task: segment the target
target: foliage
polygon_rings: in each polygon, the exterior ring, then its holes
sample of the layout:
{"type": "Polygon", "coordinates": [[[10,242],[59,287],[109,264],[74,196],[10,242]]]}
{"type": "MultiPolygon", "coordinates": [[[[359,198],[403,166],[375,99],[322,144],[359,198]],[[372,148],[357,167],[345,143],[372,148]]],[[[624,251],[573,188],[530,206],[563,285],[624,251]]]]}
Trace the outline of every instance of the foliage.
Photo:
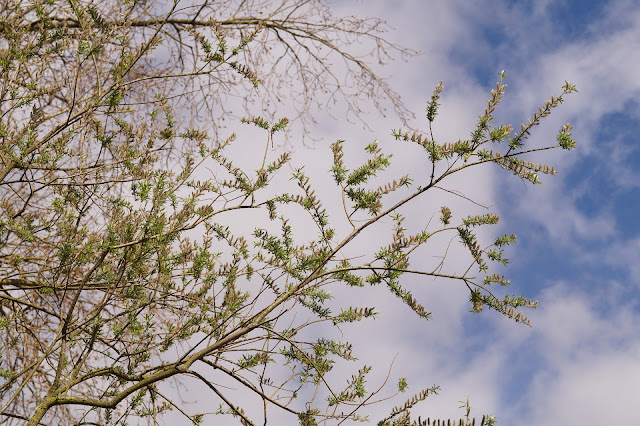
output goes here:
{"type": "MultiPolygon", "coordinates": [[[[346,383],[329,375],[337,363],[358,363],[351,343],[306,332],[322,325],[337,327],[376,317],[379,307],[344,304],[337,311],[330,290],[343,287],[365,292],[372,286],[383,286],[421,319],[431,315],[401,282],[406,273],[459,282],[468,288],[473,313],[489,307],[518,322],[529,323],[517,308],[537,306],[521,296],[497,297],[489,285],[510,283],[488,265],[509,263],[502,250],[516,238],[508,234],[483,247],[474,229],[499,222],[493,213],[459,219],[446,207],[441,207],[441,223],[408,233],[403,224],[402,210],[461,170],[492,162],[535,184],[539,173],[553,173],[553,167],[528,162],[522,156],[542,149],[525,147],[530,131],[575,88],[568,84],[515,133],[510,125],[493,126],[493,113],[507,86],[500,80],[470,138],[453,143],[440,143],[420,132],[393,131],[395,139],[417,143],[432,166],[427,182],[404,176],[387,177],[392,158],[375,142],[365,147],[366,162],[356,164],[344,154],[344,140],[332,144],[333,162],[330,172],[343,202],[341,217],[330,217],[303,168],[295,168],[289,184],[281,184],[284,166],[293,162],[290,153],[274,156],[273,139],[290,121],[251,116],[242,120],[266,131],[264,157],[257,170],[241,166],[243,158],[231,158],[237,137],[221,134],[221,120],[233,118],[225,108],[226,99],[238,95],[249,106],[258,92],[273,103],[292,72],[301,77],[304,93],[289,92],[301,121],[312,119],[310,104],[320,91],[343,94],[351,109],[358,107],[337,73],[323,65],[330,54],[342,59],[357,93],[364,84],[378,97],[388,95],[400,116],[406,112],[391,90],[359,59],[343,49],[352,40],[375,40],[374,56],[388,49],[410,53],[379,38],[380,20],[335,19],[322,2],[285,1],[268,6],[258,1],[214,1],[182,7],[176,0],[166,11],[159,2],[34,1],[5,4],[0,23],[1,138],[0,157],[0,336],[2,340],[0,413],[7,424],[125,424],[153,422],[175,409],[196,425],[229,414],[243,424],[256,424],[247,393],[261,401],[265,419],[275,410],[291,415],[304,425],[363,420],[378,391],[366,388],[372,366],[358,365],[346,383]],[[453,234],[469,252],[469,268],[463,271],[424,270],[410,267],[417,249],[428,244],[436,234],[453,234]],[[169,379],[203,384],[221,405],[216,412],[190,413],[170,391],[169,379]],[[380,238],[378,250],[353,259],[341,253],[356,244],[363,231],[381,226],[385,217],[393,222],[389,241],[380,238]],[[243,390],[236,392],[218,384],[225,379],[243,390]],[[388,183],[376,187],[373,182],[384,177],[388,183]],[[258,223],[248,233],[246,223],[258,223]]],[[[379,424],[412,424],[410,409],[439,389],[435,386],[421,391],[391,411],[379,424]]],[[[430,127],[436,119],[442,82],[436,88],[426,111],[430,127]]],[[[572,149],[575,145],[566,124],[552,148],[572,149]]],[[[407,379],[398,379],[398,394],[408,389],[407,379]]]]}

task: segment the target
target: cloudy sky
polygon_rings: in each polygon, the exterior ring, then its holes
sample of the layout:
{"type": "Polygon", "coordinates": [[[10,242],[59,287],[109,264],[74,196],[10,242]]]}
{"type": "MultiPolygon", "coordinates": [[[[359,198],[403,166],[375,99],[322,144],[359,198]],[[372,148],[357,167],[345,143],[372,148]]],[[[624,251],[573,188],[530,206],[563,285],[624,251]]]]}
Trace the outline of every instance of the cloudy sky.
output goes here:
{"type": "MultiPolygon", "coordinates": [[[[491,312],[471,315],[465,293],[443,282],[405,281],[435,318],[430,322],[414,320],[401,305],[383,308],[379,322],[362,324],[361,358],[386,365],[398,354],[393,375],[406,375],[413,390],[438,384],[443,391],[413,412],[428,417],[461,417],[458,401],[469,396],[475,414],[494,413],[501,425],[535,425],[637,424],[637,397],[640,393],[640,229],[640,147],[638,140],[640,125],[640,6],[636,1],[601,1],[567,0],[527,2],[504,1],[342,0],[333,2],[339,12],[384,17],[395,29],[388,37],[423,53],[407,63],[399,61],[381,70],[417,116],[414,126],[425,126],[424,109],[435,84],[445,80],[440,116],[434,127],[436,138],[448,142],[468,137],[501,70],[505,70],[509,87],[496,118],[517,128],[552,94],[559,94],[565,79],[576,85],[580,93],[571,95],[535,132],[529,143],[534,147],[553,143],[560,125],[571,121],[578,148],[573,151],[555,151],[533,159],[553,164],[559,172],[556,177],[542,176],[543,185],[524,185],[521,180],[500,169],[481,169],[451,184],[501,215],[500,231],[518,234],[518,246],[508,252],[512,262],[505,274],[514,282],[510,292],[540,301],[539,309],[526,312],[534,326],[530,329],[491,312]]],[[[370,121],[371,131],[330,123],[319,129],[327,144],[338,138],[364,145],[375,138],[391,143],[390,130],[400,125],[391,117],[370,121]]],[[[419,172],[418,160],[397,154],[403,168],[419,172]]],[[[466,215],[472,206],[459,202],[460,215],[466,215]]]]}
{"type": "MultiPolygon", "coordinates": [[[[490,0],[333,0],[337,15],[384,17],[395,30],[387,34],[389,39],[423,53],[407,62],[397,61],[380,69],[417,117],[412,126],[426,129],[425,107],[435,85],[443,79],[445,87],[433,133],[437,141],[450,142],[468,138],[502,69],[508,74],[506,94],[496,114],[496,124],[520,125],[552,95],[560,95],[565,79],[576,85],[580,93],[573,94],[532,134],[528,147],[552,145],[560,126],[570,121],[578,147],[570,152],[558,150],[528,159],[554,165],[559,175],[541,177],[543,184],[532,186],[498,167],[477,168],[446,183],[501,216],[501,224],[482,236],[489,242],[492,235],[517,233],[519,242],[506,253],[513,263],[503,272],[514,283],[508,292],[540,301],[539,309],[525,312],[533,324],[531,329],[490,311],[471,315],[465,287],[447,282],[408,277],[402,282],[434,316],[430,322],[421,320],[381,288],[357,294],[359,306],[377,305],[380,318],[343,329],[362,361],[377,367],[367,387],[374,390],[381,384],[394,357],[392,377],[407,377],[412,392],[437,384],[442,392],[417,406],[412,414],[435,418],[461,418],[460,401],[469,396],[474,415],[494,413],[502,426],[638,424],[637,397],[640,393],[640,143],[640,4],[636,1],[543,0],[532,2],[490,0]]],[[[378,138],[383,148],[394,152],[395,171],[409,172],[416,180],[426,176],[426,156],[417,155],[416,147],[394,141],[389,132],[401,126],[397,118],[370,114],[369,129],[320,116],[313,132],[317,140],[313,148],[295,148],[294,164],[304,165],[321,197],[329,193],[333,185],[322,183],[332,162],[328,144],[344,138],[348,155],[360,155],[363,146],[378,138]]],[[[407,229],[420,230],[445,202],[458,217],[487,212],[462,199],[438,194],[425,197],[405,211],[407,229]]],[[[468,259],[454,249],[447,258],[448,268],[466,268],[468,259]]],[[[386,415],[391,407],[405,401],[397,399],[372,410],[372,419],[386,415]]],[[[427,269],[438,250],[413,265],[427,269]]],[[[377,244],[376,235],[364,235],[360,247],[377,244]]],[[[350,295],[336,290],[336,299],[350,295]]]]}

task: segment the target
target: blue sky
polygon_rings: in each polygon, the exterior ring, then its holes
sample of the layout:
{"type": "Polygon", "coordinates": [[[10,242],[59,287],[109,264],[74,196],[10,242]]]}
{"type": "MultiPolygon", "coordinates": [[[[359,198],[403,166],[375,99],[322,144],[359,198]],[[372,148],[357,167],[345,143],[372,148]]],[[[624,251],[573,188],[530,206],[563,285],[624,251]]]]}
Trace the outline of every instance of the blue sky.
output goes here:
{"type": "MultiPolygon", "coordinates": [[[[544,177],[542,186],[526,186],[502,170],[483,170],[470,181],[456,182],[460,189],[489,204],[497,203],[494,210],[501,215],[501,230],[518,234],[518,246],[509,253],[514,262],[506,272],[514,283],[511,291],[540,301],[539,309],[527,313],[533,324],[532,330],[512,323],[490,311],[480,316],[469,314],[465,294],[430,283],[424,307],[434,311],[434,321],[424,324],[413,321],[398,308],[375,324],[394,336],[369,347],[377,360],[387,360],[399,351],[400,371],[406,366],[414,386],[440,384],[443,392],[413,412],[425,416],[461,416],[457,401],[469,396],[476,414],[494,412],[502,425],[532,425],[637,424],[636,396],[640,394],[640,143],[640,4],[633,1],[476,1],[420,1],[344,0],[334,3],[340,12],[383,17],[397,30],[389,34],[392,39],[423,52],[422,56],[381,69],[417,116],[415,126],[424,126],[424,107],[437,81],[445,80],[440,117],[435,124],[436,133],[442,140],[467,138],[501,69],[509,75],[507,93],[496,117],[517,127],[551,95],[558,94],[565,79],[576,85],[580,92],[571,96],[533,135],[531,145],[551,144],[560,125],[571,121],[578,148],[570,153],[557,151],[539,158],[556,166],[558,177],[544,177]],[[396,333],[399,320],[408,327],[396,333]]],[[[335,124],[323,130],[327,140],[385,138],[399,123],[390,118],[376,121],[371,133],[357,127],[335,131],[335,124]]]]}
{"type": "MultiPolygon", "coordinates": [[[[411,393],[438,384],[442,392],[417,406],[411,413],[424,417],[461,418],[460,401],[469,396],[474,414],[494,413],[503,426],[638,424],[637,397],[640,393],[640,143],[640,4],[636,1],[570,1],[362,0],[333,0],[332,4],[337,15],[384,17],[395,30],[386,34],[389,39],[423,53],[407,62],[399,60],[379,69],[416,115],[413,127],[426,128],[424,111],[435,84],[444,79],[445,88],[434,130],[436,141],[447,142],[468,138],[502,69],[508,74],[506,94],[496,113],[496,124],[512,123],[516,129],[552,95],[559,95],[566,79],[577,86],[579,93],[571,95],[533,134],[528,146],[553,145],[559,127],[571,121],[578,148],[570,152],[558,150],[527,159],[555,165],[558,176],[541,176],[542,185],[524,185],[521,180],[500,168],[479,168],[451,179],[446,185],[493,209],[501,218],[501,224],[481,235],[487,241],[497,234],[516,233],[519,241],[506,255],[513,261],[504,274],[514,282],[508,293],[522,295],[540,302],[540,308],[526,312],[534,327],[528,328],[490,311],[471,315],[466,288],[446,282],[407,277],[403,283],[434,316],[426,323],[377,287],[358,293],[336,289],[335,304],[357,301],[359,306],[378,306],[379,319],[344,328],[333,337],[350,339],[360,360],[376,367],[367,385],[373,390],[381,384],[394,357],[392,377],[408,377],[411,393]]],[[[347,156],[362,155],[362,147],[379,138],[382,148],[394,152],[394,171],[419,179],[427,174],[424,156],[389,135],[402,124],[390,114],[382,118],[373,111],[366,116],[369,129],[342,121],[338,104],[332,117],[317,113],[318,126],[310,130],[316,141],[312,149],[294,145],[293,166],[303,165],[321,199],[335,197],[335,186],[326,178],[332,159],[328,144],[344,138],[347,156]]],[[[419,231],[444,203],[459,217],[486,212],[461,199],[435,193],[404,211],[406,227],[419,231]]],[[[380,245],[379,234],[362,235],[352,254],[380,245]]],[[[454,270],[468,266],[466,252],[452,250],[446,264],[454,270]]],[[[370,409],[371,419],[382,418],[402,400],[396,399],[370,409]]],[[[238,158],[261,157],[262,149],[253,151],[238,143],[238,158]]],[[[440,244],[433,253],[428,251],[414,266],[428,269],[440,244]]],[[[354,373],[337,365],[333,377],[340,381],[354,373]]],[[[275,418],[273,424],[290,424],[292,420],[275,418]]],[[[194,402],[201,393],[193,390],[194,402]]]]}

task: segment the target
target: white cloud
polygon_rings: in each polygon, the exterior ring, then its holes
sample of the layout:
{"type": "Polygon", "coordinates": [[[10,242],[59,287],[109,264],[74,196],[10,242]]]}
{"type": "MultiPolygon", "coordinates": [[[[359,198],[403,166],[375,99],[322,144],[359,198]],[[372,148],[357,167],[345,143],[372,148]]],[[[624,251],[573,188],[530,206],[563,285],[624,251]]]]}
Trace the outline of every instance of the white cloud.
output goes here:
{"type": "MultiPolygon", "coordinates": [[[[614,133],[610,140],[597,140],[598,129],[604,124],[608,114],[622,112],[630,117],[640,116],[640,109],[635,101],[640,93],[640,81],[637,77],[640,66],[640,12],[634,2],[611,2],[611,7],[606,8],[608,15],[592,25],[588,33],[592,38],[573,41],[556,40],[550,51],[532,51],[521,45],[518,50],[527,52],[521,69],[514,70],[505,102],[509,107],[508,119],[519,121],[529,117],[534,108],[552,94],[558,94],[561,83],[566,79],[577,85],[580,92],[572,95],[534,133],[529,146],[539,146],[555,141],[555,135],[561,124],[570,121],[576,126],[573,133],[578,143],[577,150],[569,154],[564,151],[549,152],[529,158],[556,165],[559,172],[558,177],[545,179],[545,186],[526,192],[518,209],[520,217],[542,225],[553,240],[571,246],[576,239],[599,240],[614,236],[625,224],[616,224],[613,214],[604,204],[601,213],[586,212],[577,207],[576,202],[585,191],[590,191],[601,182],[585,180],[576,184],[567,182],[568,171],[580,165],[581,159],[588,154],[598,162],[601,179],[611,179],[622,189],[635,187],[638,174],[627,161],[637,136],[630,134],[625,141],[614,133]]],[[[511,196],[522,193],[522,188],[515,182],[510,185],[511,196]]],[[[515,38],[526,45],[528,41],[515,33],[515,38]]],[[[521,31],[527,30],[524,24],[521,31]]]]}
{"type": "Polygon", "coordinates": [[[640,264],[637,259],[640,259],[640,238],[636,237],[625,241],[616,242],[602,251],[605,253],[594,253],[588,259],[592,260],[599,254],[606,264],[623,269],[628,275],[629,283],[636,287],[640,287],[640,264]]]}
{"type": "Polygon", "coordinates": [[[545,425],[549,423],[567,425],[635,423],[637,419],[635,399],[640,391],[640,340],[636,325],[640,318],[630,305],[626,306],[606,295],[607,289],[591,292],[577,290],[567,283],[558,283],[545,291],[543,297],[546,301],[535,321],[535,327],[528,339],[528,344],[521,343],[513,349],[533,351],[540,361],[539,365],[529,367],[533,375],[528,385],[523,382],[521,402],[515,407],[504,407],[503,412],[509,413],[510,419],[509,424],[520,425],[545,425]],[[525,413],[518,422],[519,413],[525,413]]]}
{"type": "MultiPolygon", "coordinates": [[[[422,362],[420,370],[413,370],[418,380],[442,384],[447,391],[425,404],[425,411],[440,416],[460,416],[456,401],[468,395],[477,399],[479,412],[495,411],[502,424],[525,425],[560,424],[567,425],[637,423],[633,399],[640,391],[640,338],[637,334],[638,315],[631,306],[622,306],[618,286],[609,281],[583,283],[578,276],[576,282],[550,286],[539,298],[542,303],[540,310],[531,315],[535,329],[497,325],[504,335],[495,335],[490,347],[483,351],[462,354],[469,337],[462,326],[466,308],[453,300],[461,294],[442,292],[431,300],[438,306],[452,305],[444,323],[435,321],[411,338],[402,333],[397,338],[409,339],[402,352],[411,354],[407,366],[422,362]],[[597,286],[604,286],[614,294],[588,291],[597,286]],[[510,406],[504,403],[506,393],[516,405],[510,406]],[[425,331],[431,327],[443,333],[425,331]]],[[[552,142],[560,125],[570,120],[576,124],[574,134],[580,145],[577,152],[545,152],[545,159],[556,165],[560,172],[559,177],[547,179],[545,185],[523,192],[518,181],[505,199],[521,198],[518,211],[524,223],[542,225],[548,233],[545,237],[583,254],[582,261],[607,262],[630,270],[634,277],[640,276],[636,266],[639,248],[637,241],[615,244],[607,257],[602,255],[609,241],[620,238],[624,225],[615,223],[613,212],[605,208],[598,214],[581,210],[576,203],[592,183],[586,181],[579,187],[571,187],[566,180],[568,170],[577,165],[581,155],[599,155],[608,162],[608,172],[613,174],[625,159],[625,148],[616,147],[613,157],[593,138],[608,113],[620,111],[636,116],[639,112],[626,110],[640,92],[638,73],[640,66],[640,20],[635,2],[612,2],[607,16],[588,30],[592,38],[568,42],[548,35],[546,41],[554,50],[544,51],[531,38],[526,21],[519,27],[522,33],[513,35],[523,59],[521,69],[506,70],[512,77],[505,102],[507,119],[523,120],[551,94],[557,94],[565,78],[577,85],[580,92],[570,97],[537,131],[531,143],[552,142]],[[587,247],[579,245],[580,240],[590,241],[587,247]]],[[[415,2],[388,10],[390,20],[403,23],[403,31],[414,28],[412,41],[425,51],[424,66],[396,66],[396,73],[402,70],[404,91],[413,95],[409,100],[420,113],[431,91],[429,85],[444,78],[451,88],[443,95],[442,116],[436,127],[444,137],[466,137],[486,95],[466,67],[473,58],[454,58],[449,54],[457,45],[467,43],[473,48],[483,47],[482,37],[474,40],[476,25],[466,17],[467,8],[452,2],[433,2],[419,10],[415,2]]],[[[468,192],[481,197],[501,198],[475,181],[476,187],[468,192]]],[[[513,9],[495,16],[498,26],[518,16],[518,10],[513,9]]],[[[545,7],[539,7],[534,21],[551,23],[545,7]]],[[[486,172],[487,181],[495,189],[496,176],[486,172]]]]}
{"type": "MultiPolygon", "coordinates": [[[[410,279],[403,282],[434,315],[432,322],[418,321],[408,310],[381,288],[349,296],[363,307],[385,300],[380,320],[364,322],[351,329],[361,359],[379,366],[369,383],[371,389],[380,384],[395,353],[400,353],[391,377],[408,376],[413,391],[437,383],[444,387],[441,395],[427,400],[412,412],[423,417],[461,417],[458,401],[470,395],[475,414],[495,412],[501,425],[535,425],[636,424],[635,398],[640,392],[640,340],[636,325],[640,317],[631,306],[621,306],[619,288],[611,282],[583,284],[577,277],[574,283],[551,284],[540,297],[541,309],[529,315],[535,327],[531,330],[486,311],[478,321],[484,328],[475,335],[465,328],[469,308],[464,289],[445,281],[410,279]],[[607,287],[602,291],[588,291],[598,284],[607,287]]],[[[593,39],[568,42],[556,40],[553,51],[540,51],[540,43],[530,37],[531,22],[517,9],[496,7],[494,14],[473,14],[490,3],[404,1],[392,6],[387,2],[366,2],[367,12],[373,16],[385,16],[399,30],[390,35],[407,45],[424,50],[424,56],[408,63],[395,63],[391,68],[393,83],[418,115],[417,126],[425,126],[422,112],[436,82],[446,80],[440,115],[434,127],[437,137],[448,141],[468,137],[491,89],[477,83],[471,67],[493,48],[475,31],[493,19],[496,25],[509,25],[522,60],[522,68],[506,71],[511,76],[502,114],[510,120],[522,120],[550,95],[556,93],[565,78],[576,84],[580,91],[550,117],[548,126],[541,126],[532,143],[553,141],[558,127],[566,121],[577,121],[574,134],[581,145],[576,153],[545,153],[545,159],[559,166],[560,175],[524,192],[517,180],[509,193],[496,193],[504,171],[480,170],[477,175],[452,180],[451,184],[486,205],[498,201],[518,202],[518,211],[529,230],[532,222],[545,227],[548,240],[571,247],[586,262],[604,262],[629,269],[635,278],[640,277],[637,261],[640,245],[637,240],[612,245],[609,256],[601,256],[604,242],[619,235],[620,229],[609,210],[596,216],[580,210],[575,203],[590,183],[574,189],[565,182],[566,172],[577,163],[580,155],[602,152],[593,136],[606,113],[623,110],[639,93],[640,16],[633,2],[611,2],[608,16],[590,29],[593,39]],[[591,247],[578,246],[576,239],[590,240],[591,247]],[[467,57],[451,56],[454,49],[466,52],[467,57]]],[[[376,138],[390,141],[389,130],[399,126],[394,119],[376,120],[371,135],[358,128],[319,129],[326,138],[313,152],[297,152],[304,158],[323,159],[327,144],[339,137],[354,145],[376,138]]],[[[406,146],[396,146],[395,162],[408,172],[424,175],[424,159],[406,146]]],[[[407,212],[407,223],[422,221],[446,200],[438,196],[407,212]]],[[[550,2],[538,3],[532,19],[547,26],[541,32],[553,26],[547,15],[550,2]]],[[[319,175],[327,168],[315,160],[307,169],[319,175]]],[[[373,411],[382,414],[401,401],[401,397],[373,411]]],[[[379,235],[369,235],[361,241],[366,245],[379,243],[379,235]]],[[[624,160],[624,153],[612,158],[611,169],[624,160]]],[[[326,193],[331,183],[315,185],[319,193],[326,193]]],[[[452,266],[462,266],[460,259],[452,255],[452,266]]],[[[350,2],[357,12],[365,2],[350,2]]]]}
{"type": "Polygon", "coordinates": [[[640,344],[634,350],[624,353],[614,350],[601,354],[588,354],[563,367],[556,375],[547,374],[538,380],[529,396],[531,400],[531,414],[519,424],[531,426],[554,424],[561,424],[566,426],[592,424],[634,424],[638,421],[637,406],[637,396],[640,392],[640,344]]]}

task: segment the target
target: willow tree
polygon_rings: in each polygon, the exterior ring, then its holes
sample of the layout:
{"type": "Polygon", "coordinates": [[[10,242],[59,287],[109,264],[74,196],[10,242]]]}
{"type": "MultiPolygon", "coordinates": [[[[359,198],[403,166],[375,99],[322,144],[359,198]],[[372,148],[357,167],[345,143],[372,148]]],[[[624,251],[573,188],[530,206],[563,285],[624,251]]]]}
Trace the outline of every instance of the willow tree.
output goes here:
{"type": "MultiPolygon", "coordinates": [[[[403,225],[402,210],[442,185],[449,176],[474,166],[492,162],[535,184],[539,173],[554,173],[553,168],[525,160],[531,150],[574,147],[569,124],[561,129],[555,144],[540,149],[525,145],[529,132],[575,88],[567,82],[561,95],[551,98],[518,132],[508,125],[493,125],[492,116],[507,87],[500,78],[472,135],[455,143],[436,142],[430,133],[393,131],[394,138],[419,144],[432,168],[427,181],[391,175],[387,184],[372,186],[371,181],[385,176],[391,157],[374,142],[365,147],[370,158],[360,165],[344,157],[342,140],[333,144],[331,175],[344,212],[331,218],[299,164],[291,180],[281,168],[293,160],[286,151],[277,157],[272,147],[274,135],[288,126],[287,118],[271,119],[286,98],[292,120],[306,128],[317,108],[338,98],[357,118],[363,97],[389,101],[401,120],[409,115],[397,96],[352,47],[371,46],[368,58],[413,52],[386,42],[380,35],[382,21],[335,17],[323,2],[298,0],[277,2],[240,1],[164,2],[51,0],[3,3],[0,17],[0,336],[2,340],[0,412],[4,424],[106,424],[158,423],[168,411],[178,412],[195,424],[229,413],[244,425],[262,423],[279,410],[306,425],[362,420],[377,394],[364,386],[371,367],[358,365],[351,343],[321,336],[311,339],[303,331],[315,324],[339,326],[374,317],[379,307],[346,305],[329,308],[330,288],[384,286],[422,319],[431,316],[402,283],[403,274],[416,274],[459,282],[468,288],[473,311],[491,308],[519,322],[529,322],[517,308],[536,305],[523,297],[498,297],[489,286],[509,282],[490,268],[490,262],[506,263],[501,250],[516,238],[507,234],[481,247],[473,228],[498,222],[492,213],[455,220],[449,207],[439,209],[440,222],[409,231],[403,225]],[[228,153],[236,138],[221,125],[237,118],[226,108],[235,102],[247,113],[243,121],[265,129],[264,157],[257,168],[242,168],[228,153]],[[436,234],[454,234],[469,253],[469,268],[458,272],[409,266],[417,248],[431,243],[436,234]],[[204,383],[221,407],[206,415],[192,412],[168,386],[168,380],[204,383]],[[380,239],[379,249],[353,259],[342,255],[366,230],[383,226],[383,217],[393,221],[388,240],[380,239]],[[331,381],[328,374],[336,362],[356,362],[353,377],[346,382],[331,381]],[[261,403],[261,419],[255,419],[255,406],[244,405],[248,394],[261,403]],[[222,378],[236,382],[237,392],[217,385],[222,378]],[[248,114],[258,107],[266,118],[248,114]],[[246,222],[258,224],[247,232],[246,222]],[[309,224],[316,232],[308,238],[309,224]]],[[[411,407],[438,389],[434,387],[421,391],[380,420],[381,424],[409,424],[411,407]]],[[[429,128],[436,117],[442,85],[437,86],[426,110],[429,128]]],[[[406,391],[406,379],[399,378],[398,392],[406,391]]]]}

